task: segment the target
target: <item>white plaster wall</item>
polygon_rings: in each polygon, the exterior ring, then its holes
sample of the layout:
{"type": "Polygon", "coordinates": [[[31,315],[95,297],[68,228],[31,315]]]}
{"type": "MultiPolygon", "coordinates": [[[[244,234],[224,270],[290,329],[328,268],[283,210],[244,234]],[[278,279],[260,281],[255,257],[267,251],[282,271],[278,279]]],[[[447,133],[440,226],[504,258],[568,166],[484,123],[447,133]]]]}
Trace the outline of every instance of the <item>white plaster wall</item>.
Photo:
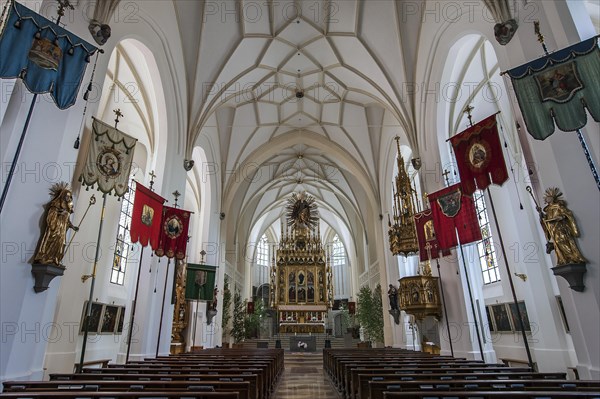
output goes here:
{"type": "MultiPolygon", "coordinates": [[[[0,353],[0,380],[28,378],[39,379],[43,377],[43,360],[46,346],[57,338],[53,335],[52,324],[60,278],[52,281],[48,290],[39,294],[33,292],[34,281],[29,264],[40,236],[40,223],[43,216],[42,206],[49,200],[48,189],[54,183],[61,181],[71,182],[77,153],[73,148],[73,142],[79,130],[84,103],[80,100],[71,108],[64,111],[58,110],[50,98],[43,95],[38,98],[20,157],[17,170],[1,215],[2,265],[0,269],[0,312],[2,323],[2,349],[0,353]]],[[[3,170],[2,187],[6,182],[6,175],[18,141],[32,97],[30,93],[15,91],[11,96],[2,121],[3,170]]],[[[68,29],[84,37],[88,27],[82,20],[69,21],[68,29]]],[[[88,67],[81,87],[84,91],[92,69],[88,67]]],[[[69,326],[61,326],[63,336],[69,336],[69,326]]]]}

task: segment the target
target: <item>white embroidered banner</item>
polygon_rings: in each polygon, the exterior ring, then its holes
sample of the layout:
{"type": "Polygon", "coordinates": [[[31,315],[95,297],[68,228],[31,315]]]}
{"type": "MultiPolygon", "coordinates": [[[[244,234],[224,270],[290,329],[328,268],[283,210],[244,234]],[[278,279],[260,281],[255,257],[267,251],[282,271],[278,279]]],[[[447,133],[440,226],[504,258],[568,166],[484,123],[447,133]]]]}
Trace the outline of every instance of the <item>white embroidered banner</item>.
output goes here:
{"type": "Polygon", "coordinates": [[[114,190],[115,195],[121,197],[127,192],[130,172],[135,147],[137,140],[114,128],[97,119],[93,118],[93,127],[92,138],[89,146],[85,165],[80,180],[84,185],[93,187],[97,183],[99,191],[109,194],[114,190]]]}

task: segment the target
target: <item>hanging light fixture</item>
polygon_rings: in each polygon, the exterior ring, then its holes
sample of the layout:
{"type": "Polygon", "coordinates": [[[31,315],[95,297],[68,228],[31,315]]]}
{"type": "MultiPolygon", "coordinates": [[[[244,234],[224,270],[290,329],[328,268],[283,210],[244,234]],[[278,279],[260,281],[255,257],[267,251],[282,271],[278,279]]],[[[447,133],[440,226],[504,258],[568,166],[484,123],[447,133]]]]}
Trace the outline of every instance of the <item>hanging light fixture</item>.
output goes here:
{"type": "Polygon", "coordinates": [[[403,158],[401,154],[399,142],[400,138],[396,136],[397,149],[398,153],[397,157],[398,173],[395,178],[393,189],[393,223],[388,215],[388,230],[390,249],[393,255],[400,255],[407,256],[418,252],[419,248],[418,246],[414,216],[417,206],[416,190],[412,187],[410,179],[406,171],[403,158]]]}

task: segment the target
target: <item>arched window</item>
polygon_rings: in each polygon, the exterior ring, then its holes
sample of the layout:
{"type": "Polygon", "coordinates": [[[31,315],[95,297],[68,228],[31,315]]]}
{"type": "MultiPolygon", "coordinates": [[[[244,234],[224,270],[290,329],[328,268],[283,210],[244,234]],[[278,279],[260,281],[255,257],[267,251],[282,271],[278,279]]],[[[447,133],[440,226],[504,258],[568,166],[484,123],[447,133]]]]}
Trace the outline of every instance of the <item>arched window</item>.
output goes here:
{"type": "Polygon", "coordinates": [[[263,266],[269,266],[269,249],[267,237],[264,233],[258,244],[256,254],[256,264],[263,266]]]}
{"type": "Polygon", "coordinates": [[[133,202],[135,197],[135,184],[133,184],[133,175],[130,180],[129,189],[126,194],[122,197],[121,204],[121,210],[118,224],[114,255],[110,278],[110,282],[114,284],[123,285],[129,253],[132,246],[130,239],[129,229],[131,222],[133,206],[133,202]]]}
{"type": "Polygon", "coordinates": [[[500,274],[495,252],[491,230],[491,226],[488,217],[486,204],[483,191],[477,190],[473,195],[476,207],[477,214],[482,236],[482,240],[477,244],[481,269],[483,274],[483,278],[484,284],[488,284],[500,281],[500,274]]]}
{"type": "Polygon", "coordinates": [[[264,234],[258,242],[256,247],[254,281],[253,285],[258,289],[260,287],[264,284],[269,284],[269,245],[267,236],[264,234]]]}
{"type": "Polygon", "coordinates": [[[332,241],[332,249],[331,262],[334,281],[334,298],[347,297],[348,292],[347,269],[348,261],[345,247],[338,234],[336,234],[332,241]]]}

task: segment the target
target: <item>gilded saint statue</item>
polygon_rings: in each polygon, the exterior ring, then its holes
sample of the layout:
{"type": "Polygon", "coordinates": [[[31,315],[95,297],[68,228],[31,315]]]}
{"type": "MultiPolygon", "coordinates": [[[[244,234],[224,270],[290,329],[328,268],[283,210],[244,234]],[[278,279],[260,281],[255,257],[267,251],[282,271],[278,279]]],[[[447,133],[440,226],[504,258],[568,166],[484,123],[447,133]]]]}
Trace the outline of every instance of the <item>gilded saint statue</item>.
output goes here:
{"type": "Polygon", "coordinates": [[[544,197],[546,205],[540,215],[542,220],[542,226],[548,242],[546,252],[549,253],[555,251],[557,259],[557,266],[561,266],[571,264],[583,264],[588,263],[579,250],[576,239],[580,234],[573,213],[568,209],[565,201],[561,198],[563,194],[559,189],[554,187],[546,190],[544,197]]]}
{"type": "Polygon", "coordinates": [[[65,249],[66,234],[69,228],[78,231],[78,227],[74,226],[70,221],[70,217],[73,212],[73,201],[71,189],[68,184],[64,182],[60,182],[53,185],[50,190],[50,194],[52,199],[47,206],[47,211],[45,219],[46,224],[44,232],[34,257],[34,264],[39,264],[60,266],[64,255],[65,249]]]}

